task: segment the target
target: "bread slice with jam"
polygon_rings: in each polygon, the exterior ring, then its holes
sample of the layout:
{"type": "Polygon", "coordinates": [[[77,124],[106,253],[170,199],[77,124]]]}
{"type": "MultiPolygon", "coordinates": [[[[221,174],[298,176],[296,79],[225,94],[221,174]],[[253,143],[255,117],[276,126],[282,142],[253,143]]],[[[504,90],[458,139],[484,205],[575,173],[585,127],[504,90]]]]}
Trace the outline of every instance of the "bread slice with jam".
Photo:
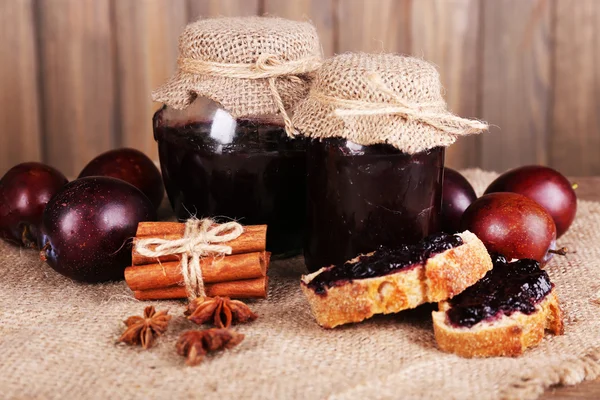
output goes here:
{"type": "Polygon", "coordinates": [[[331,328],[344,324],[358,322],[371,317],[376,314],[387,314],[413,308],[428,302],[439,302],[450,298],[458,294],[481,279],[492,267],[491,259],[483,243],[472,232],[466,231],[459,234],[451,235],[442,233],[433,235],[414,245],[402,245],[394,249],[383,248],[355,258],[342,264],[325,267],[313,273],[302,277],[301,287],[307,298],[316,320],[322,327],[331,328]]]}
{"type": "Polygon", "coordinates": [[[435,337],[440,349],[466,357],[517,356],[523,353],[527,348],[539,344],[548,330],[557,335],[562,334],[564,329],[561,309],[554,288],[546,271],[542,270],[535,260],[520,260],[509,263],[503,256],[493,256],[494,268],[479,282],[452,299],[439,303],[439,311],[432,313],[435,337]]]}

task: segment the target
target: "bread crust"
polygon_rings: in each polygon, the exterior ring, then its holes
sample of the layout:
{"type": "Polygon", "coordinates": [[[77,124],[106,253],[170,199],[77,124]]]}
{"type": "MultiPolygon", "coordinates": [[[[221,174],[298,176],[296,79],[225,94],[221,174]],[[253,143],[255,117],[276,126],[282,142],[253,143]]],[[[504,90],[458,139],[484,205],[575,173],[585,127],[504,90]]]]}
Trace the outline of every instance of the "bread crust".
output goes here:
{"type": "Polygon", "coordinates": [[[314,316],[321,327],[331,328],[348,323],[359,322],[376,314],[387,314],[413,308],[428,302],[435,302],[448,299],[458,294],[481,279],[492,267],[492,261],[483,243],[471,232],[466,231],[460,234],[464,244],[431,257],[425,264],[412,267],[385,276],[354,280],[341,285],[328,288],[325,295],[318,295],[306,285],[326,268],[302,277],[301,287],[308,300],[314,316]]]}
{"type": "Polygon", "coordinates": [[[454,327],[448,323],[446,312],[450,307],[447,302],[440,303],[439,311],[432,313],[435,338],[440,349],[466,358],[504,356],[520,356],[527,348],[539,344],[543,338],[547,329],[556,335],[563,334],[564,328],[562,312],[554,289],[536,306],[537,310],[533,313],[528,315],[520,312],[516,312],[509,316],[503,316],[499,319],[492,322],[483,321],[471,327],[454,327]]]}
{"type": "Polygon", "coordinates": [[[476,235],[468,231],[459,234],[463,240],[465,244],[445,252],[436,255],[428,260],[425,266],[425,284],[427,291],[426,302],[437,302],[451,298],[460,293],[484,277],[487,272],[493,268],[493,264],[484,244],[479,239],[476,235]]]}

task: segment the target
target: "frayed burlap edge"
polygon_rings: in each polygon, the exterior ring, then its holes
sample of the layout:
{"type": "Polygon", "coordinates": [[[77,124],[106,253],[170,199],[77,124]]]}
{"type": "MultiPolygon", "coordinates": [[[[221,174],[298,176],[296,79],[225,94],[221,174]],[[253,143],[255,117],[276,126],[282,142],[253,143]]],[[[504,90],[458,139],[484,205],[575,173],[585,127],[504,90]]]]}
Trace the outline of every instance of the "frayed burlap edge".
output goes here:
{"type": "MultiPolygon", "coordinates": [[[[187,108],[197,97],[205,97],[217,103],[227,111],[235,118],[263,115],[277,114],[279,109],[273,99],[273,94],[269,87],[268,79],[251,80],[211,76],[201,76],[179,71],[163,85],[152,93],[153,101],[163,103],[170,107],[180,110],[187,108]],[[244,92],[244,98],[233,94],[244,92]],[[243,99],[247,97],[252,97],[247,102],[243,99]]],[[[310,74],[294,80],[289,80],[284,77],[276,80],[276,85],[286,110],[294,107],[297,101],[305,97],[308,93],[310,81],[310,74]]]]}
{"type": "Polygon", "coordinates": [[[339,117],[334,115],[335,107],[329,104],[324,104],[313,98],[309,95],[296,106],[292,120],[294,125],[301,135],[319,140],[342,137],[362,146],[367,146],[379,144],[386,144],[391,145],[408,154],[416,154],[438,146],[446,147],[456,142],[458,136],[442,133],[434,128],[416,121],[408,121],[400,116],[390,116],[383,118],[376,116],[339,117]],[[421,140],[415,138],[415,132],[419,132],[421,140]],[[360,132],[369,132],[369,134],[357,134],[360,132]],[[403,138],[399,140],[391,139],[397,137],[403,138]]]}
{"type": "Polygon", "coordinates": [[[297,101],[306,96],[311,81],[310,77],[321,64],[323,55],[316,29],[311,23],[272,17],[249,16],[245,17],[221,17],[201,19],[187,25],[179,38],[179,54],[177,71],[167,82],[152,92],[152,99],[175,109],[185,109],[198,97],[206,97],[218,103],[235,118],[281,113],[286,123],[286,129],[292,133],[291,121],[286,110],[293,108],[297,101]]]}
{"type": "Polygon", "coordinates": [[[456,141],[459,137],[481,133],[488,129],[487,123],[474,119],[462,118],[449,111],[442,95],[442,88],[438,72],[433,65],[422,59],[398,54],[343,53],[326,60],[316,73],[308,96],[297,104],[292,121],[300,134],[314,139],[343,138],[364,146],[379,144],[389,144],[408,154],[414,154],[437,147],[447,147],[456,141]]]}
{"type": "Polygon", "coordinates": [[[593,380],[600,377],[600,346],[581,357],[563,361],[557,364],[544,367],[529,374],[523,376],[518,380],[510,384],[501,394],[501,399],[515,399],[534,400],[540,397],[548,388],[559,385],[568,386],[572,386],[583,382],[587,380],[593,380]]]}

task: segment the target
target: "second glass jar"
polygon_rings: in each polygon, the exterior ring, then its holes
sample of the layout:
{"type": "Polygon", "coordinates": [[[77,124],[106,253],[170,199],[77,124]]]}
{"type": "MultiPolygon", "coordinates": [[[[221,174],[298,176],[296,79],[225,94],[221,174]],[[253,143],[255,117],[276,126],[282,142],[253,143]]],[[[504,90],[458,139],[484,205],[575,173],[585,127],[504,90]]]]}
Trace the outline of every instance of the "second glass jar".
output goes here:
{"type": "Polygon", "coordinates": [[[372,251],[381,246],[397,246],[403,243],[414,243],[439,229],[444,161],[444,148],[438,147],[413,155],[406,154],[389,145],[360,146],[345,139],[332,138],[320,140],[310,140],[307,151],[308,190],[307,205],[307,229],[304,253],[307,267],[310,271],[315,271],[322,267],[347,261],[359,254],[372,251]]]}

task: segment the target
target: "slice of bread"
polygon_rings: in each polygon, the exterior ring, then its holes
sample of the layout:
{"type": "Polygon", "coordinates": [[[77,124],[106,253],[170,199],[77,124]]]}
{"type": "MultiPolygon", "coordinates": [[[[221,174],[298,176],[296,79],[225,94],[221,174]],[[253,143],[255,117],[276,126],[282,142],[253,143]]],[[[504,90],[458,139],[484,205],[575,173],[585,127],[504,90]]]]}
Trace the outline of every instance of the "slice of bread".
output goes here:
{"type": "MultiPolygon", "coordinates": [[[[413,308],[428,302],[437,302],[451,298],[478,281],[492,268],[492,261],[483,243],[472,232],[466,231],[458,235],[464,240],[462,245],[432,256],[423,264],[409,267],[387,275],[344,282],[337,286],[328,287],[325,294],[317,294],[308,284],[319,274],[333,266],[323,268],[316,272],[302,277],[301,287],[307,298],[317,322],[323,327],[331,328],[348,323],[359,322],[376,314],[396,313],[403,310],[413,308]]],[[[358,257],[349,262],[357,262],[358,257]]]]}
{"type": "Polygon", "coordinates": [[[492,321],[482,321],[470,327],[455,327],[449,323],[446,313],[451,307],[448,302],[440,302],[438,312],[432,312],[435,337],[440,349],[465,357],[517,356],[522,354],[527,348],[539,344],[543,339],[546,329],[557,335],[562,334],[564,329],[561,309],[554,288],[536,307],[536,311],[529,315],[521,312],[515,312],[509,316],[504,315],[492,321]]]}

